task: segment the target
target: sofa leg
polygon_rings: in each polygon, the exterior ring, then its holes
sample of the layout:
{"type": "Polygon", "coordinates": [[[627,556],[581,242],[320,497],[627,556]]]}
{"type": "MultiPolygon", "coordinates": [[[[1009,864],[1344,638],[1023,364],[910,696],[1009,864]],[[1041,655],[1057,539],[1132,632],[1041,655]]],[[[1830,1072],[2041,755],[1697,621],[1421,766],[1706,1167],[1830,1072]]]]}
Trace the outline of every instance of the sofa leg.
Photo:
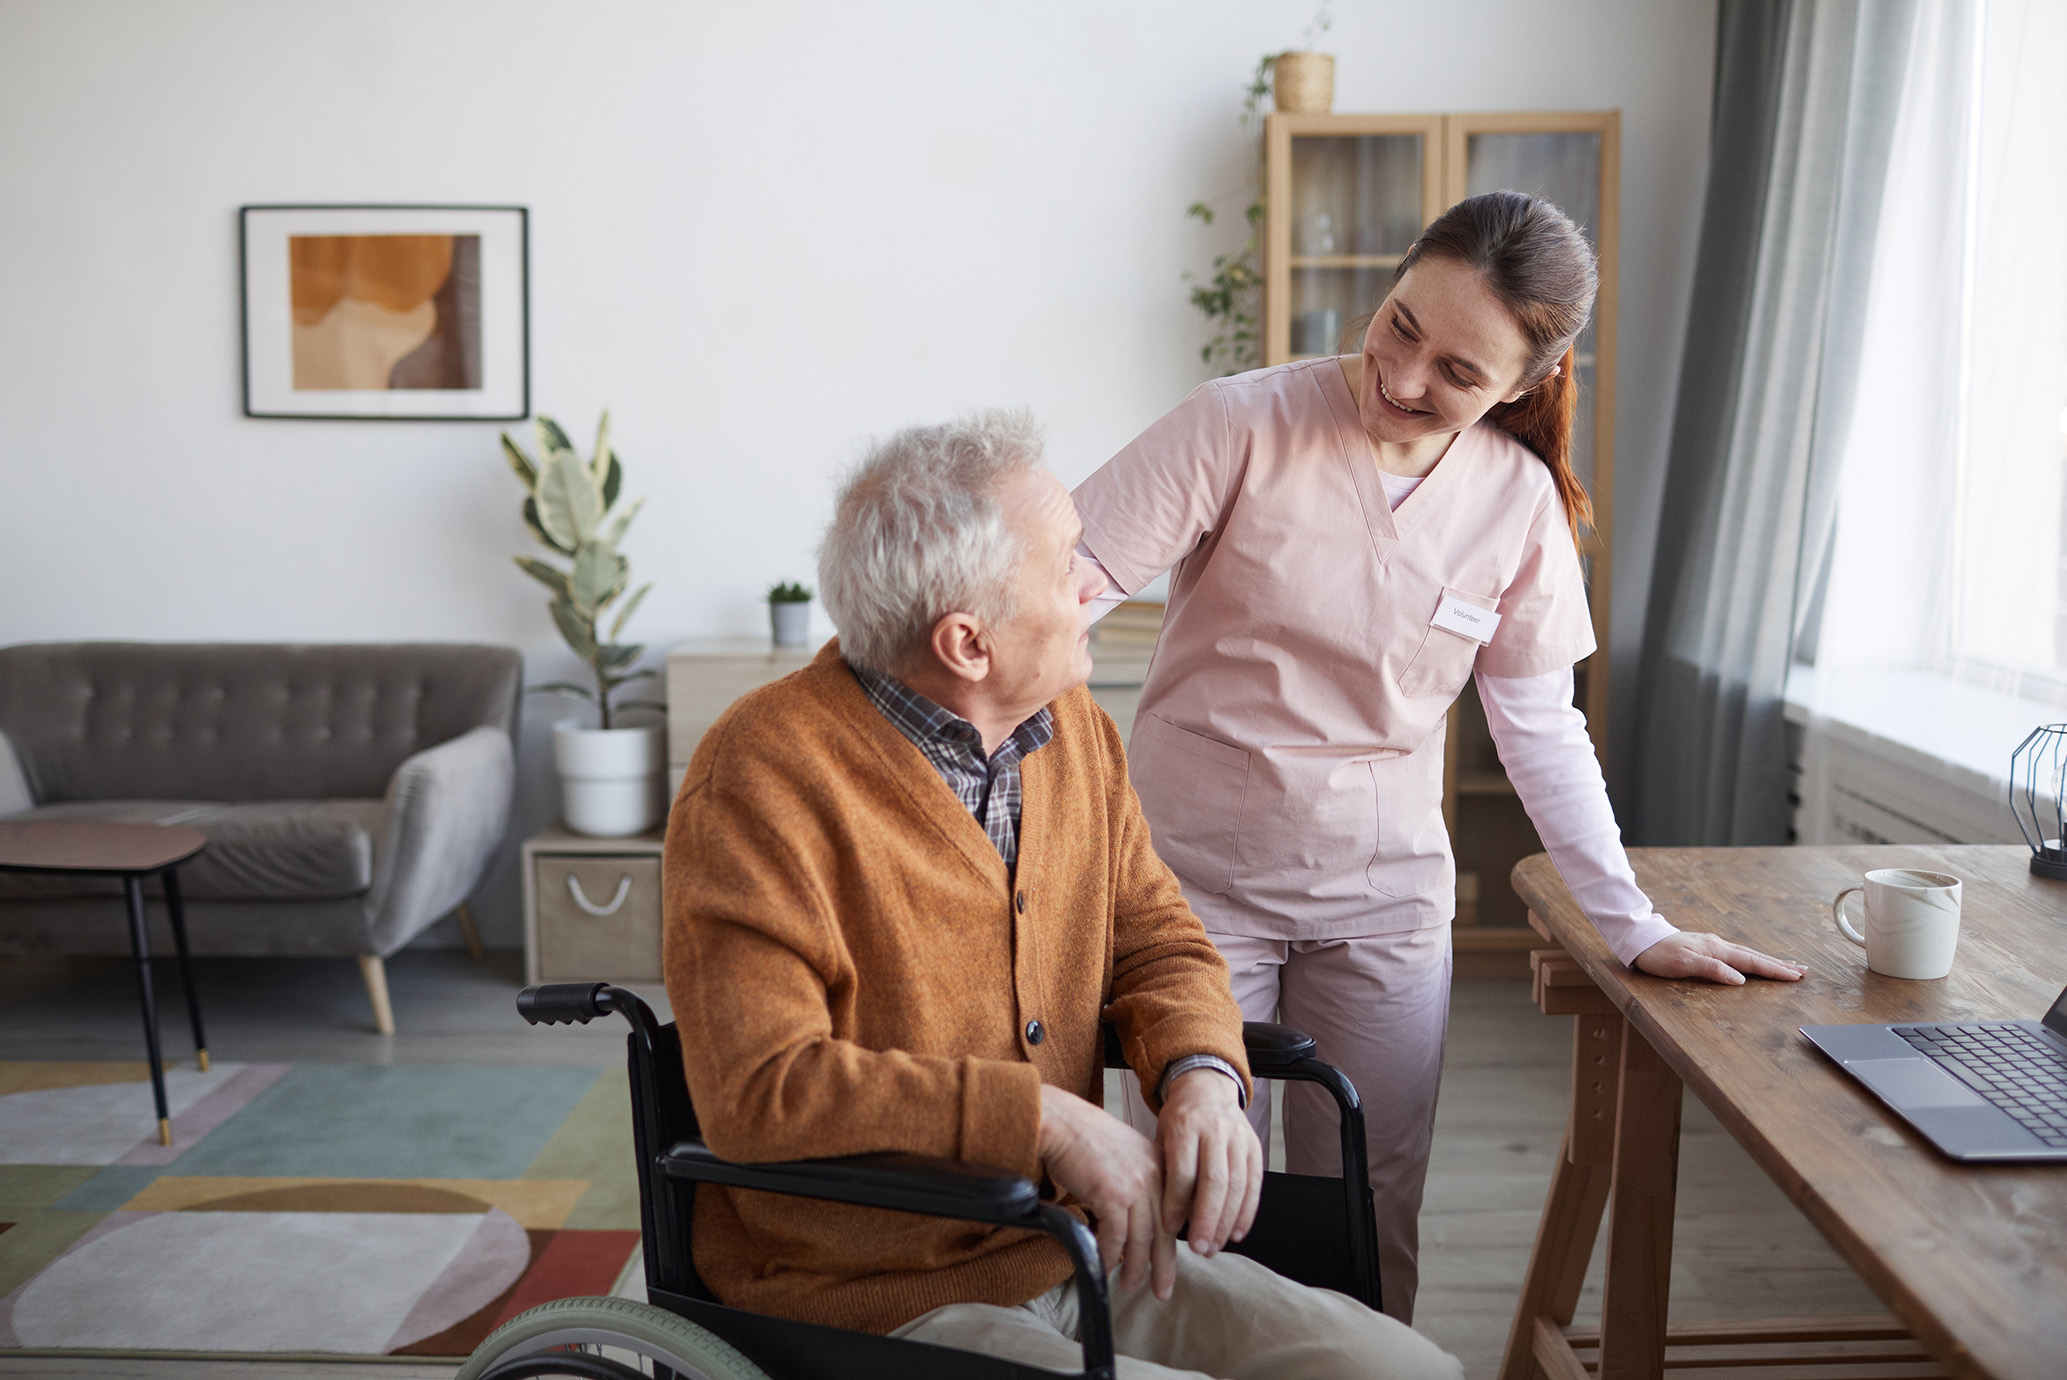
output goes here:
{"type": "Polygon", "coordinates": [[[484,950],[474,916],[467,902],[463,901],[454,909],[453,915],[472,959],[478,963],[484,958],[484,950]]]}
{"type": "Polygon", "coordinates": [[[377,1032],[384,1035],[394,1035],[395,1029],[386,978],[383,958],[373,955],[359,955],[358,961],[362,976],[373,1010],[377,1032]]]}

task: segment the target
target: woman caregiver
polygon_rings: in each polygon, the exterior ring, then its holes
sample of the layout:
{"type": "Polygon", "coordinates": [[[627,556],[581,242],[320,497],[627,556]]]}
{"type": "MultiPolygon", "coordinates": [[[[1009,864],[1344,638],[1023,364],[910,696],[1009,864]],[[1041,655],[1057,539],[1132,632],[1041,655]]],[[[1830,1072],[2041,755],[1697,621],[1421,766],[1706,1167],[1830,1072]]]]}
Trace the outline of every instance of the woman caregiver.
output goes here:
{"type": "MultiPolygon", "coordinates": [[[[1088,554],[1128,593],[1174,566],[1166,614],[1130,742],[1131,775],[1159,851],[1226,959],[1244,1016],[1303,1028],[1363,1094],[1385,1311],[1410,1322],[1416,1290],[1417,1227],[1446,1032],[1455,872],[1442,811],[1445,714],[1474,673],[1497,748],[1520,799],[1573,895],[1620,959],[1654,975],[1738,984],[1745,973],[1794,980],[1802,970],[1708,934],[1681,933],[1656,913],[1633,879],[1573,685],[1572,665],[1595,649],[1574,535],[1591,507],[1572,470],[1573,344],[1590,313],[1597,284],[1594,256],[1576,226],[1550,203],[1502,191],[1465,200],[1433,222],[1405,256],[1356,356],[1307,360],[1205,383],[1074,491],[1088,554]]],[[[1296,1173],[1340,1175],[1335,1112],[1325,1096],[1299,1085],[1286,1095],[1287,1168],[1296,1173]]],[[[1268,1091],[1259,1082],[1249,1114],[1268,1137],[1268,1091]]]]}

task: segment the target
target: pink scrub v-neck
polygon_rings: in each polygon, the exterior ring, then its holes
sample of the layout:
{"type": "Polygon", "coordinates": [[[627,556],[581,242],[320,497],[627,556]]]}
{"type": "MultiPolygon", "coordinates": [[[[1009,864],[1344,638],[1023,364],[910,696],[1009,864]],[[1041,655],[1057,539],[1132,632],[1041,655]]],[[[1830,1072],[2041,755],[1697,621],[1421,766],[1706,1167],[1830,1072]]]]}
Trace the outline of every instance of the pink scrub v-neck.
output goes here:
{"type": "Polygon", "coordinates": [[[1334,359],[1319,359],[1209,382],[1075,490],[1088,547],[1129,592],[1173,566],[1169,610],[1143,693],[1130,749],[1131,773],[1161,855],[1188,885],[1276,918],[1258,938],[1309,939],[1395,932],[1446,923],[1454,913],[1454,868],[1440,809],[1444,715],[1473,670],[1513,678],[1567,667],[1594,648],[1576,551],[1547,469],[1536,456],[1488,424],[1467,429],[1396,513],[1389,505],[1353,399],[1334,359]],[[1488,645],[1431,623],[1445,596],[1500,615],[1488,645]]]}

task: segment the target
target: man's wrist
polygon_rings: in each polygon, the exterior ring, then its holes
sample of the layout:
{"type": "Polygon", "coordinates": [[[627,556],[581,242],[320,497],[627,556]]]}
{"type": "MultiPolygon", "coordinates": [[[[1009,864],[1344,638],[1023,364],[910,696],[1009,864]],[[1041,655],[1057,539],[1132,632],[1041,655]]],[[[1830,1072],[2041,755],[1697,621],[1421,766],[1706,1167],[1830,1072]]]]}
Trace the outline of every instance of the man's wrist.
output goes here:
{"type": "Polygon", "coordinates": [[[1210,1070],[1224,1075],[1234,1083],[1239,1107],[1246,1111],[1247,1101],[1247,1088],[1238,1071],[1227,1061],[1211,1054],[1192,1054],[1173,1060],[1166,1066],[1158,1084],[1158,1101],[1165,1100],[1176,1080],[1183,1075],[1201,1070],[1210,1070]]]}

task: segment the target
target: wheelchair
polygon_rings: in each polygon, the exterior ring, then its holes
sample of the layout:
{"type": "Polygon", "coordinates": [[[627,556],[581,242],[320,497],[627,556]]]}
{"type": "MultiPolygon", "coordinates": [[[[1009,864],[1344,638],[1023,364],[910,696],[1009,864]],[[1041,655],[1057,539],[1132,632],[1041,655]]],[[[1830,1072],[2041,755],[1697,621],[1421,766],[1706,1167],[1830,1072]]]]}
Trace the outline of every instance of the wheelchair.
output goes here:
{"type": "MultiPolygon", "coordinates": [[[[1039,1231],[1057,1239],[1072,1263],[1081,1310],[1082,1380],[1115,1380],[1107,1282],[1092,1232],[1022,1177],[955,1161],[900,1154],[874,1154],[822,1160],[751,1164],[722,1161],[705,1146],[687,1090],[677,1033],[631,991],[598,982],[526,988],[517,998],[518,1011],[529,1024],[586,1023],[599,1016],[620,1015],[631,1025],[628,1050],[647,1303],[621,1298],[565,1298],[527,1310],[487,1337],[458,1374],[458,1380],[527,1380],[538,1376],[592,1380],[901,1380],[920,1375],[941,1380],[1053,1380],[1058,1373],[972,1352],[751,1313],[719,1303],[695,1272],[691,1246],[692,1205],[697,1184],[722,1185],[1039,1231]]],[[[1254,1077],[1315,1083],[1330,1093],[1339,1109],[1343,1178],[1266,1172],[1256,1222],[1244,1241],[1227,1246],[1294,1281],[1335,1290],[1380,1308],[1374,1208],[1368,1184],[1363,1115],[1356,1089],[1341,1072],[1314,1057],[1315,1041],[1288,1026],[1251,1022],[1243,1030],[1254,1077]]],[[[1125,1068],[1115,1030],[1105,1028],[1105,1066],[1125,1068]]]]}

